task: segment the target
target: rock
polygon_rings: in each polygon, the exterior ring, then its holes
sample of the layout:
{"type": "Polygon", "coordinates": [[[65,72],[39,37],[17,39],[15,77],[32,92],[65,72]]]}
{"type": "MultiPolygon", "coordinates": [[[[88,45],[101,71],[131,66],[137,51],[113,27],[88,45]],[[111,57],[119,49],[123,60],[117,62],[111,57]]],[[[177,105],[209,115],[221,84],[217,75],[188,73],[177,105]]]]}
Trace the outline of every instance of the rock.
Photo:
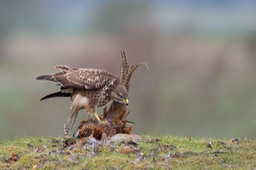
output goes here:
{"type": "Polygon", "coordinates": [[[134,134],[118,134],[114,135],[107,141],[111,143],[112,142],[139,142],[144,140],[144,138],[142,136],[134,134]]]}

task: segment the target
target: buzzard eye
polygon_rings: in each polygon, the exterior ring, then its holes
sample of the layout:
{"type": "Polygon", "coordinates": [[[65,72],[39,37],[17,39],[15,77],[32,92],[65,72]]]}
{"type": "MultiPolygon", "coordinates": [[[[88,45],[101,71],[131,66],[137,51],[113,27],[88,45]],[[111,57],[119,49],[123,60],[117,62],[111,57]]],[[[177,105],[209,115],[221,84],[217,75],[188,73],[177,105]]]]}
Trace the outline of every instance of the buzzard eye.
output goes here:
{"type": "Polygon", "coordinates": [[[118,92],[118,96],[122,99],[125,98],[119,93],[118,92]]]}

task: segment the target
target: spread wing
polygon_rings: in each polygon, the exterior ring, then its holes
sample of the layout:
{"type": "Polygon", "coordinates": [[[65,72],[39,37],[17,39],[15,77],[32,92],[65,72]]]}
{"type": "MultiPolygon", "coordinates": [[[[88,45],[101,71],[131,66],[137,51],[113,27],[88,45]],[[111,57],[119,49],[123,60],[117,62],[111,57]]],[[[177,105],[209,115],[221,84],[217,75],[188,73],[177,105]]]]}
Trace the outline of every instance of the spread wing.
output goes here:
{"type": "Polygon", "coordinates": [[[115,76],[104,70],[94,69],[71,69],[69,70],[60,72],[53,75],[52,77],[56,82],[60,83],[61,86],[65,88],[75,88],[82,89],[93,90],[101,88],[108,82],[116,78],[115,76]]]}
{"type": "Polygon", "coordinates": [[[67,66],[60,65],[54,67],[58,69],[61,71],[51,75],[44,75],[37,77],[37,80],[47,80],[57,82],[57,85],[59,85],[64,89],[74,88],[79,89],[95,90],[103,87],[107,84],[106,83],[112,80],[117,79],[117,77],[110,73],[104,70],[96,69],[88,69],[84,68],[74,69],[67,66]]]}

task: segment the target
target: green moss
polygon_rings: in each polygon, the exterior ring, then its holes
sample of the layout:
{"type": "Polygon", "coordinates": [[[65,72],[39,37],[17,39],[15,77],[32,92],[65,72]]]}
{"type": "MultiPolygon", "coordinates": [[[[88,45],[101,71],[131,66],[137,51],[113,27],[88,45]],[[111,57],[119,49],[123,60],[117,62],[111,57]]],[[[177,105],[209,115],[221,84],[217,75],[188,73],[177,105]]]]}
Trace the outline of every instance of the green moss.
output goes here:
{"type": "Polygon", "coordinates": [[[256,140],[241,140],[234,143],[227,139],[223,140],[219,139],[202,139],[172,136],[153,136],[145,135],[145,141],[141,142],[138,142],[138,146],[130,146],[132,147],[140,147],[140,152],[144,154],[144,158],[138,159],[139,154],[132,153],[128,155],[118,152],[118,148],[121,144],[116,144],[100,147],[98,153],[93,157],[89,157],[89,151],[78,148],[76,148],[69,153],[68,149],[62,149],[62,138],[50,138],[38,137],[23,138],[10,141],[6,141],[0,144],[0,169],[33,169],[31,168],[40,169],[164,169],[168,168],[179,169],[252,169],[256,168],[256,140]],[[16,162],[10,163],[8,161],[12,154],[18,154],[19,158],[16,162]]]}

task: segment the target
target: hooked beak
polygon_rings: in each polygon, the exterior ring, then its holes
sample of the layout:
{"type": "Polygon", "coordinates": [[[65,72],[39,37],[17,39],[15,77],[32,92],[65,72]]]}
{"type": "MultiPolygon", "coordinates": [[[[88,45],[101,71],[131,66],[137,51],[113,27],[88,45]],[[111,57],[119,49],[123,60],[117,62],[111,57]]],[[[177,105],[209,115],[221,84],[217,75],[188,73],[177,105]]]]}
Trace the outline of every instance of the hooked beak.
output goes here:
{"type": "Polygon", "coordinates": [[[129,104],[129,100],[127,99],[125,99],[124,102],[127,107],[129,104]]]}

